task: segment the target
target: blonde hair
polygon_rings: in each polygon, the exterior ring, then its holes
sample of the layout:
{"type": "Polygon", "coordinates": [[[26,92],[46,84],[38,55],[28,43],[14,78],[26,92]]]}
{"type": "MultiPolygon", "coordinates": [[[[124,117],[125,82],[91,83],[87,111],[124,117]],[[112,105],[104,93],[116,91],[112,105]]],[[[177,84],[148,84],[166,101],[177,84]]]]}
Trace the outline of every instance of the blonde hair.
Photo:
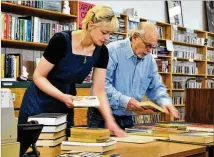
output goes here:
{"type": "Polygon", "coordinates": [[[157,35],[158,32],[156,27],[153,23],[146,21],[148,22],[140,22],[137,27],[137,28],[134,29],[129,32],[129,36],[131,36],[131,37],[136,33],[140,34],[142,37],[143,35],[144,37],[145,33],[150,33],[150,35],[157,35]]]}
{"type": "Polygon", "coordinates": [[[103,5],[98,5],[96,6],[95,6],[88,11],[83,21],[82,22],[82,29],[85,31],[87,31],[88,27],[88,23],[91,21],[95,24],[97,24],[103,22],[109,22],[111,23],[113,27],[113,31],[117,31],[119,27],[119,23],[117,18],[114,13],[111,7],[103,5]]]}

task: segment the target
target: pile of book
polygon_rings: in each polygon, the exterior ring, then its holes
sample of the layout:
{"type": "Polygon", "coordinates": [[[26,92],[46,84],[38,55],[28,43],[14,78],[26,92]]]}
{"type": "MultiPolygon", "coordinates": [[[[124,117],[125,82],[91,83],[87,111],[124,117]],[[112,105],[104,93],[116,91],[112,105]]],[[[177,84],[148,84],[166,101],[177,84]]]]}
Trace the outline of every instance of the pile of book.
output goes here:
{"type": "Polygon", "coordinates": [[[197,124],[187,123],[157,123],[153,125],[141,126],[136,126],[133,128],[126,128],[126,132],[127,132],[132,135],[145,136],[149,136],[156,137],[156,139],[163,140],[179,142],[186,143],[196,143],[202,144],[213,143],[214,141],[214,125],[197,124]]]}
{"type": "Polygon", "coordinates": [[[67,114],[59,113],[43,113],[41,114],[29,117],[28,120],[29,121],[33,121],[31,120],[38,121],[39,124],[43,124],[44,125],[38,140],[37,140],[36,144],[37,146],[52,147],[58,145],[62,143],[62,141],[66,140],[66,133],[65,131],[67,123],[67,114]]]}
{"type": "Polygon", "coordinates": [[[71,137],[68,138],[68,141],[63,141],[61,146],[61,150],[74,150],[78,151],[95,152],[104,152],[112,150],[116,148],[116,141],[111,139],[110,136],[110,131],[107,129],[94,128],[90,128],[76,127],[77,128],[72,128],[70,129],[71,133],[71,137]]]}

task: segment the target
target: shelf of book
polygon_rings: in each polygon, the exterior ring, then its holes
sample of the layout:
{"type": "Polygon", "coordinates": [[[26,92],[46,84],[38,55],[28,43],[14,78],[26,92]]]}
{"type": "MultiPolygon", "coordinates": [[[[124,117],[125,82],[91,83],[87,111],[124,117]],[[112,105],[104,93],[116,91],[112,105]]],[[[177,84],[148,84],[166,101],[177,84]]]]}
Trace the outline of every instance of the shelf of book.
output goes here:
{"type": "MultiPolygon", "coordinates": [[[[170,96],[172,96],[172,93],[175,92],[181,93],[185,91],[185,89],[173,89],[173,77],[190,77],[188,76],[195,77],[214,77],[214,75],[206,75],[207,67],[208,64],[213,64],[214,61],[203,60],[199,60],[184,58],[179,58],[173,57],[171,51],[166,55],[168,56],[162,55],[157,55],[157,58],[162,61],[168,61],[168,72],[159,72],[163,79],[165,84],[168,88],[167,90],[170,96]],[[173,73],[172,68],[173,70],[173,62],[175,58],[177,61],[196,62],[199,74],[193,75],[186,74],[180,73],[173,73]]],[[[2,10],[3,12],[7,12],[9,13],[25,15],[36,16],[43,18],[57,21],[61,22],[62,21],[68,22],[69,21],[76,21],[78,29],[78,20],[79,12],[78,14],[79,7],[78,2],[73,1],[69,1],[69,5],[71,9],[71,14],[65,14],[58,12],[52,11],[21,5],[5,2],[1,2],[2,10]]],[[[159,38],[158,40],[161,46],[166,46],[166,40],[170,40],[176,45],[189,48],[196,48],[197,53],[203,54],[204,58],[208,50],[214,50],[214,46],[204,46],[202,42],[194,42],[201,44],[196,44],[185,42],[180,41],[176,41],[172,39],[173,35],[173,28],[171,24],[163,22],[149,20],[149,19],[140,18],[140,21],[148,21],[153,22],[157,26],[159,33],[159,38]]],[[[1,39],[2,47],[9,47],[21,49],[39,50],[43,50],[47,47],[47,43],[30,42],[15,40],[1,39]]],[[[124,26],[122,31],[114,32],[115,36],[123,36],[124,38],[128,37],[128,24],[129,26],[128,19],[129,17],[125,14],[118,14],[118,18],[124,19],[124,26]]],[[[210,38],[214,38],[214,33],[199,30],[195,30],[191,33],[195,33],[197,38],[205,38],[209,36],[210,38]]],[[[89,94],[88,90],[91,86],[90,82],[89,84],[79,85],[76,87],[80,89],[78,93],[80,95],[85,94],[89,94]]],[[[183,31],[188,31],[188,29],[184,27],[177,26],[177,29],[183,31]]],[[[189,49],[185,51],[190,52],[189,49]]],[[[175,105],[177,107],[181,107],[176,105],[175,105]]],[[[24,84],[20,82],[20,84],[24,84]]],[[[21,85],[17,87],[21,87],[21,85]]],[[[116,39],[119,40],[121,39],[116,39]]],[[[28,86],[23,86],[26,87],[28,86]]]]}
{"type": "Polygon", "coordinates": [[[207,49],[210,50],[214,50],[214,47],[208,46],[207,45],[207,49]]]}
{"type": "Polygon", "coordinates": [[[126,37],[127,33],[118,32],[114,32],[114,34],[125,35],[126,37]]]}
{"type": "Polygon", "coordinates": [[[26,49],[40,50],[44,50],[47,46],[47,45],[48,44],[44,43],[30,42],[18,40],[17,40],[1,39],[1,43],[2,47],[9,47],[13,48],[26,49]]]}
{"type": "Polygon", "coordinates": [[[36,16],[48,19],[60,21],[67,20],[77,19],[77,15],[66,14],[54,11],[46,10],[38,8],[31,7],[23,5],[11,3],[5,2],[1,2],[1,6],[2,12],[14,13],[22,15],[27,15],[36,16]]]}
{"type": "Polygon", "coordinates": [[[176,88],[172,89],[172,91],[185,91],[185,89],[174,89],[176,88]]]}
{"type": "Polygon", "coordinates": [[[194,76],[205,77],[205,74],[196,74],[192,75],[183,73],[172,73],[172,75],[186,76],[194,76]]]}
{"type": "Polygon", "coordinates": [[[185,107],[185,104],[176,104],[173,106],[178,107],[185,107]]]}
{"type": "Polygon", "coordinates": [[[207,61],[207,63],[214,64],[214,61],[207,61]]]}
{"type": "Polygon", "coordinates": [[[170,73],[168,72],[157,72],[160,74],[166,75],[170,75],[170,73]]]}
{"type": "Polygon", "coordinates": [[[178,41],[173,41],[173,44],[183,45],[185,46],[196,47],[200,47],[198,48],[204,47],[204,45],[196,44],[184,42],[178,41]]]}
{"type": "Polygon", "coordinates": [[[207,77],[214,77],[214,75],[207,75],[207,77]]]}
{"type": "Polygon", "coordinates": [[[192,61],[197,62],[206,62],[206,60],[201,60],[195,59],[183,58],[177,57],[173,57],[173,60],[183,61],[187,61],[194,62],[192,61]]]}

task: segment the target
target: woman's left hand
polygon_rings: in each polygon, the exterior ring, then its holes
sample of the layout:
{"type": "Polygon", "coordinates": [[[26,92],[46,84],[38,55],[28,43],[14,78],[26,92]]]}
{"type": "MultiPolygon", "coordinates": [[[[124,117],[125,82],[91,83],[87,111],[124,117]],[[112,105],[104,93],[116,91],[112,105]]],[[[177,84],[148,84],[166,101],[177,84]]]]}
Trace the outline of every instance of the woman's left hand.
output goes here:
{"type": "Polygon", "coordinates": [[[115,136],[119,137],[123,137],[127,136],[127,135],[124,130],[121,129],[113,119],[111,120],[107,120],[105,121],[106,125],[106,126],[115,136]]]}

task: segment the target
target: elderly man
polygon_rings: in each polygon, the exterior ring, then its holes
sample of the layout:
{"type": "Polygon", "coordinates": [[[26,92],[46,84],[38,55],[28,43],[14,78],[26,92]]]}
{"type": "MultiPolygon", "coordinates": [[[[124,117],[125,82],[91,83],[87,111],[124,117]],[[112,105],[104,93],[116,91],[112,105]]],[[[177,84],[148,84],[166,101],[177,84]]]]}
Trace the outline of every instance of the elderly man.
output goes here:
{"type": "MultiPolygon", "coordinates": [[[[133,122],[132,117],[133,111],[141,111],[145,109],[141,107],[139,103],[142,99],[145,94],[147,94],[150,100],[154,101],[164,109],[166,113],[178,118],[179,117],[179,113],[171,103],[171,98],[168,96],[166,87],[162,83],[160,75],[159,76],[156,62],[151,53],[151,50],[156,47],[158,39],[158,33],[155,25],[149,22],[141,22],[135,30],[132,31],[129,38],[111,43],[107,45],[109,53],[109,61],[107,69],[105,89],[111,106],[114,117],[119,126],[124,129],[125,128],[133,126],[133,122]]],[[[104,127],[105,124],[98,110],[94,108],[88,109],[88,127],[104,127]]]]}

